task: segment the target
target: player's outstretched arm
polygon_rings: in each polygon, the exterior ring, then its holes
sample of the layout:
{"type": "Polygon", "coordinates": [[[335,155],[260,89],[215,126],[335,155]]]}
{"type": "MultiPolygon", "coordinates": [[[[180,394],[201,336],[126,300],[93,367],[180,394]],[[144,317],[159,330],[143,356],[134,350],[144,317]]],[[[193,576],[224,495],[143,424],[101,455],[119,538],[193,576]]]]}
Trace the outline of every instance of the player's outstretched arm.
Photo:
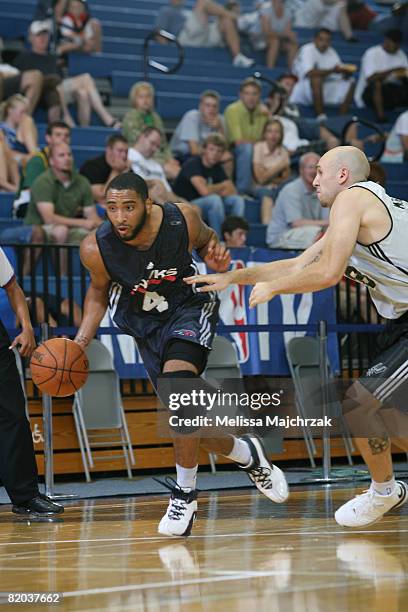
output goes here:
{"type": "Polygon", "coordinates": [[[269,282],[284,275],[292,274],[293,272],[302,268],[305,262],[313,260],[321,250],[325,237],[322,237],[319,241],[303,252],[300,256],[259,265],[243,269],[230,271],[223,274],[210,274],[196,275],[183,280],[189,284],[198,283],[207,283],[197,290],[204,292],[215,291],[220,291],[232,284],[251,285],[264,281],[269,282]]]}
{"type": "Polygon", "coordinates": [[[83,316],[81,324],[74,341],[85,349],[94,337],[108,306],[108,294],[111,281],[106,271],[96,240],[95,235],[91,234],[81,242],[80,253],[81,261],[90,273],[91,281],[85,299],[83,316]]]}
{"type": "Polygon", "coordinates": [[[338,195],[330,213],[330,225],[323,239],[314,245],[314,249],[305,251],[298,260],[296,266],[291,274],[277,278],[270,282],[257,284],[251,293],[249,302],[251,307],[270,300],[276,295],[282,294],[299,293],[318,291],[335,285],[340,281],[356,243],[360,227],[362,214],[362,207],[357,199],[351,195],[349,191],[344,191],[338,195]],[[314,257],[310,257],[313,253],[314,257]]]}

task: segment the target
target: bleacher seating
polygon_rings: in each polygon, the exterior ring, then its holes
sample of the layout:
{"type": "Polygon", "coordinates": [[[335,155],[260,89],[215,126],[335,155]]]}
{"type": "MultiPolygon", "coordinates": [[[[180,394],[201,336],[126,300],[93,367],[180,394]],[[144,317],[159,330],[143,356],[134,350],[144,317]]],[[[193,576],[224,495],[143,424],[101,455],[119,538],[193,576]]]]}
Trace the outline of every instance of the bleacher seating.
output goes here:
{"type": "MultiPolygon", "coordinates": [[[[103,53],[93,55],[69,54],[68,69],[70,75],[88,72],[95,78],[108,78],[111,84],[113,97],[120,98],[123,109],[127,106],[127,95],[133,83],[144,78],[143,45],[145,36],[153,29],[156,15],[161,6],[167,4],[167,0],[125,0],[113,5],[110,0],[91,0],[90,5],[92,15],[101,20],[103,27],[103,53]]],[[[156,107],[164,119],[174,124],[184,112],[197,107],[199,96],[203,90],[210,88],[220,91],[222,109],[237,97],[240,81],[253,73],[254,68],[248,69],[231,67],[231,58],[226,48],[202,49],[189,47],[185,49],[184,63],[177,74],[167,75],[150,69],[149,78],[156,90],[156,107]]],[[[7,39],[24,38],[38,0],[16,0],[12,3],[0,0],[0,35],[7,39]]],[[[80,167],[85,160],[102,153],[106,138],[113,130],[95,125],[89,128],[75,128],[72,132],[72,146],[76,166],[80,167]]],[[[374,31],[358,31],[358,43],[346,43],[339,33],[333,33],[333,45],[344,61],[358,64],[365,49],[381,41],[382,37],[374,31]]],[[[385,164],[390,194],[408,199],[408,179],[405,164],[385,164]]],[[[259,224],[259,205],[252,200],[246,202],[246,216],[251,225],[249,244],[260,246],[265,245],[265,227],[259,224]]],[[[149,50],[153,59],[170,66],[177,59],[177,52],[174,46],[151,43],[149,50]]],[[[245,51],[256,59],[256,68],[271,79],[276,78],[285,68],[285,57],[279,57],[275,70],[268,70],[263,66],[264,58],[263,54],[248,49],[245,51]]],[[[0,194],[0,225],[11,221],[13,194],[0,194]]],[[[35,117],[38,123],[40,145],[44,144],[45,114],[40,110],[35,117]]],[[[297,33],[300,45],[310,40],[311,31],[298,28],[297,33]]],[[[351,112],[372,120],[374,114],[368,109],[356,109],[352,107],[351,112]]],[[[250,10],[253,6],[253,0],[241,0],[242,10],[250,10]]],[[[303,116],[313,116],[313,110],[305,107],[302,111],[303,116]]],[[[186,0],[185,5],[188,9],[193,6],[195,0],[186,0]]],[[[393,121],[399,112],[387,113],[393,121]]],[[[375,5],[375,9],[380,12],[389,10],[375,5]]],[[[263,84],[265,95],[268,89],[268,84],[263,84]]]]}

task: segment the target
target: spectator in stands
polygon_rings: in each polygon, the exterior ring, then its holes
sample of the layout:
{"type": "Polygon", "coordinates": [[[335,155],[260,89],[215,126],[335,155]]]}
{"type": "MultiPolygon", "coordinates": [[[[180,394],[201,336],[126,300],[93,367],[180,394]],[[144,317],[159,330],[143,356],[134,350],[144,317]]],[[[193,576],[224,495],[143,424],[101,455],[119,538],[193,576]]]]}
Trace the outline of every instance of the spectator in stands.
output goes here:
{"type": "Polygon", "coordinates": [[[299,166],[300,176],[282,188],[277,198],[272,218],[267,230],[266,242],[270,248],[280,248],[303,249],[307,248],[321,235],[322,231],[328,224],[328,210],[321,207],[313,186],[313,181],[316,175],[316,168],[320,157],[314,153],[306,153],[300,159],[299,166]]]}
{"type": "Polygon", "coordinates": [[[379,184],[386,189],[387,176],[386,178],[386,172],[383,166],[379,162],[373,161],[370,164],[370,173],[367,180],[375,182],[379,184]]]}
{"type": "Polygon", "coordinates": [[[180,198],[172,190],[170,185],[167,180],[163,166],[154,158],[155,154],[161,148],[162,134],[158,128],[152,126],[144,128],[133,147],[129,148],[128,155],[129,162],[134,173],[142,177],[148,185],[150,197],[157,203],[164,203],[167,201],[180,201],[180,198]]]}
{"type": "Polygon", "coordinates": [[[227,45],[233,58],[233,65],[239,67],[251,67],[255,61],[241,53],[239,35],[234,14],[213,0],[196,0],[193,10],[189,11],[183,9],[184,0],[169,0],[169,6],[161,7],[156,22],[156,28],[168,31],[178,38],[179,42],[184,46],[203,47],[222,47],[227,45]],[[212,21],[213,16],[216,20],[212,21]]]}
{"type": "Polygon", "coordinates": [[[202,145],[208,135],[214,133],[225,134],[224,120],[222,116],[219,112],[220,106],[220,96],[216,91],[210,90],[206,90],[201,94],[200,99],[199,108],[190,110],[185,113],[174,131],[170,144],[173,154],[185,161],[187,157],[201,154],[202,149],[202,145]]]}
{"type": "Polygon", "coordinates": [[[77,173],[73,168],[73,161],[70,147],[63,142],[52,147],[49,152],[49,168],[34,181],[31,190],[31,200],[24,220],[26,225],[42,225],[48,240],[60,244],[72,243],[77,244],[103,221],[98,217],[94,203],[90,186],[86,178],[77,173]]]}
{"type": "Polygon", "coordinates": [[[391,131],[387,138],[385,150],[381,161],[394,162],[399,162],[408,161],[408,111],[403,112],[405,113],[400,114],[393,126],[391,131]]]}
{"type": "Polygon", "coordinates": [[[242,82],[240,88],[240,99],[227,106],[224,113],[228,141],[234,148],[236,171],[236,185],[239,193],[247,193],[251,190],[252,178],[252,164],[253,144],[261,139],[264,126],[270,116],[267,107],[261,103],[261,86],[258,80],[251,77],[242,82]]]}
{"type": "Polygon", "coordinates": [[[204,218],[220,237],[221,233],[221,225],[225,215],[225,210],[235,216],[243,216],[245,205],[243,198],[239,196],[232,181],[228,179],[221,162],[222,157],[227,148],[227,143],[221,135],[211,133],[204,142],[201,155],[192,157],[183,164],[181,171],[174,184],[175,193],[196,205],[201,209],[204,218]]]}
{"type": "Polygon", "coordinates": [[[0,105],[0,127],[5,137],[7,144],[11,150],[14,157],[18,163],[22,165],[26,163],[30,157],[37,151],[38,143],[36,126],[31,116],[27,114],[28,102],[26,98],[20,94],[15,94],[0,105]]]}
{"type": "Polygon", "coordinates": [[[339,114],[346,114],[353,98],[355,83],[351,75],[357,68],[356,66],[342,63],[340,57],[331,45],[331,34],[328,29],[322,28],[315,33],[313,42],[302,45],[295,59],[293,70],[298,79],[290,98],[291,103],[306,105],[313,105],[319,120],[326,120],[328,116],[324,115],[324,105],[339,106],[339,114]]]}
{"type": "Polygon", "coordinates": [[[74,301],[72,301],[72,320],[71,317],[70,299],[66,298],[62,298],[59,304],[56,296],[48,292],[46,296],[40,293],[36,295],[35,301],[30,297],[26,297],[26,301],[30,312],[30,317],[34,325],[39,325],[47,321],[50,327],[67,327],[71,326],[80,327],[82,316],[82,308],[74,301]],[[46,310],[45,301],[47,306],[48,316],[46,318],[46,310]]]}
{"type": "Polygon", "coordinates": [[[5,139],[3,132],[0,129],[0,191],[14,192],[17,191],[19,182],[19,173],[18,164],[14,158],[12,152],[5,139]]]}
{"type": "Polygon", "coordinates": [[[306,147],[316,152],[320,151],[324,152],[328,149],[338,146],[340,142],[333,133],[315,118],[303,117],[299,109],[298,105],[287,102],[297,81],[297,76],[290,74],[283,74],[276,82],[278,87],[273,87],[270,91],[265,102],[269,110],[271,117],[278,117],[283,127],[284,132],[283,141],[283,145],[288,151],[290,155],[296,155],[306,147]]]}
{"type": "Polygon", "coordinates": [[[358,107],[366,105],[375,110],[377,122],[387,122],[384,110],[392,110],[399,106],[404,107],[408,106],[408,57],[401,48],[402,34],[400,30],[390,30],[385,33],[383,43],[369,48],[365,52],[362,57],[358,83],[356,88],[355,101],[358,107]]]}
{"type": "Polygon", "coordinates": [[[120,134],[113,134],[106,140],[105,152],[101,155],[86,161],[82,166],[80,170],[80,174],[86,177],[90,184],[94,201],[105,206],[105,191],[106,187],[111,180],[120,174],[129,170],[128,155],[128,144],[126,138],[120,134]]]}
{"type": "Polygon", "coordinates": [[[306,0],[301,3],[299,8],[295,12],[295,26],[302,28],[325,28],[331,31],[341,31],[345,39],[350,42],[355,42],[357,39],[353,36],[349,16],[348,16],[346,3],[341,0],[306,0]]]}
{"type": "Polygon", "coordinates": [[[29,31],[29,39],[31,46],[31,50],[20,53],[14,63],[19,70],[36,69],[41,71],[44,76],[43,92],[49,111],[48,117],[51,121],[50,111],[53,106],[59,108],[58,115],[51,120],[60,119],[61,106],[65,122],[73,128],[75,124],[67,106],[76,101],[79,125],[90,125],[92,109],[96,112],[106,127],[119,128],[122,124],[111,115],[105,107],[92,77],[87,73],[68,78],[62,78],[62,74],[56,57],[48,52],[50,37],[51,25],[49,20],[41,22],[32,22],[29,31]]]}
{"type": "Polygon", "coordinates": [[[21,72],[15,67],[4,63],[0,63],[0,102],[9,98],[18,93],[23,94],[27,99],[27,113],[31,115],[34,111],[39,101],[42,89],[43,79],[41,72],[37,70],[28,70],[21,72]]]}
{"type": "Polygon", "coordinates": [[[256,50],[266,49],[266,66],[272,69],[275,65],[279,52],[283,51],[286,54],[288,67],[291,69],[292,65],[298,46],[296,34],[292,29],[292,15],[288,3],[281,0],[269,0],[261,5],[259,18],[256,23],[256,29],[253,28],[250,34],[250,39],[256,50]]]}
{"type": "Polygon", "coordinates": [[[130,146],[133,146],[141,132],[146,127],[154,126],[162,133],[162,140],[160,150],[155,154],[155,159],[164,166],[167,178],[172,180],[176,177],[180,170],[180,163],[172,157],[170,149],[168,145],[162,120],[160,116],[154,109],[154,88],[150,83],[142,81],[134,84],[131,89],[129,95],[129,101],[132,108],[125,114],[122,131],[130,146]]]}
{"type": "Polygon", "coordinates": [[[290,175],[290,160],[288,152],[283,145],[283,126],[279,119],[275,118],[270,120],[265,124],[263,132],[263,139],[254,145],[253,162],[253,174],[255,181],[253,192],[256,197],[261,200],[261,223],[268,224],[272,214],[272,209],[278,188],[280,184],[288,179],[290,175]]]}
{"type": "Polygon", "coordinates": [[[246,242],[249,229],[249,224],[243,217],[231,216],[227,216],[223,222],[221,228],[221,232],[222,238],[227,248],[243,248],[246,246],[246,242]]]}
{"type": "Polygon", "coordinates": [[[31,187],[38,176],[47,170],[49,166],[49,152],[51,147],[57,144],[63,143],[70,145],[71,136],[70,131],[70,127],[65,123],[60,121],[56,121],[48,124],[45,135],[46,146],[42,149],[34,154],[23,169],[20,184],[20,191],[13,205],[15,217],[25,217],[27,207],[30,200],[30,193],[31,187]]]}
{"type": "Polygon", "coordinates": [[[66,0],[38,0],[36,8],[33,19],[36,21],[44,20],[48,18],[53,14],[56,22],[60,21],[64,13],[66,4],[66,0]]]}
{"type": "Polygon", "coordinates": [[[100,20],[91,17],[87,4],[84,0],[68,0],[62,19],[59,25],[60,41],[57,52],[61,55],[75,51],[83,53],[94,53],[102,51],[102,30],[100,20]]]}

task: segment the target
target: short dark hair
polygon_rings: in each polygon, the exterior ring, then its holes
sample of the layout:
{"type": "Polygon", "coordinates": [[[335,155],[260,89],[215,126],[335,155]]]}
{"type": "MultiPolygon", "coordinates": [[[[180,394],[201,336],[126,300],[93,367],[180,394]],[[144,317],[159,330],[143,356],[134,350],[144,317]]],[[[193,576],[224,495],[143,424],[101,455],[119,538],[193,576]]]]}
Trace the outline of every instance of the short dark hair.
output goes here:
{"type": "Polygon", "coordinates": [[[112,135],[108,136],[105,142],[105,146],[108,147],[112,148],[117,142],[121,142],[126,144],[128,146],[128,142],[126,138],[121,134],[110,134],[112,135]]]}
{"type": "Polygon", "coordinates": [[[224,151],[226,151],[228,147],[227,143],[223,135],[219,133],[210,133],[205,139],[202,145],[203,149],[207,147],[207,145],[211,144],[220,148],[224,151]]]}
{"type": "Polygon", "coordinates": [[[200,94],[200,103],[204,98],[209,97],[211,97],[217,100],[218,103],[220,103],[221,97],[220,99],[220,94],[216,91],[215,90],[207,89],[200,94]]]}
{"type": "Polygon", "coordinates": [[[148,136],[152,133],[154,132],[158,132],[160,135],[162,139],[163,135],[160,129],[154,126],[147,126],[143,128],[138,137],[137,140],[141,137],[139,136],[148,136]]]}
{"type": "Polygon", "coordinates": [[[260,92],[262,91],[262,87],[260,81],[253,77],[248,77],[242,81],[240,85],[239,91],[242,92],[246,87],[251,86],[256,88],[260,92]]]}
{"type": "Polygon", "coordinates": [[[223,222],[221,228],[221,234],[223,237],[225,233],[231,233],[237,229],[242,229],[245,231],[249,231],[249,225],[247,221],[243,217],[235,216],[227,216],[223,222]]]}
{"type": "Polygon", "coordinates": [[[323,28],[320,28],[315,32],[314,37],[315,39],[320,33],[324,33],[330,35],[328,36],[332,36],[332,32],[327,28],[321,27],[323,28]]]}
{"type": "Polygon", "coordinates": [[[390,29],[385,32],[384,37],[394,42],[394,43],[401,44],[403,37],[401,30],[397,29],[390,29]]]}
{"type": "Polygon", "coordinates": [[[132,172],[127,172],[119,175],[111,180],[106,189],[105,194],[110,190],[113,189],[120,191],[125,190],[131,190],[138,194],[144,201],[148,199],[148,188],[146,183],[144,179],[140,176],[132,172]]]}
{"type": "Polygon", "coordinates": [[[71,129],[69,125],[67,123],[57,120],[59,121],[54,121],[48,124],[46,130],[46,135],[51,136],[54,129],[58,128],[67,129],[71,134],[71,129]]]}

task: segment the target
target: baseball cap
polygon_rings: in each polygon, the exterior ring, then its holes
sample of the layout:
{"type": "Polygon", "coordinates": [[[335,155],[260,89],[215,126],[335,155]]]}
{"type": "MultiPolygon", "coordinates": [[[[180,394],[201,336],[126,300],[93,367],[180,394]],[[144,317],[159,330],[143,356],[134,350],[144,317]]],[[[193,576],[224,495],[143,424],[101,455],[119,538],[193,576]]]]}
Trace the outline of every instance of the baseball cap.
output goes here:
{"type": "Polygon", "coordinates": [[[30,24],[29,31],[31,34],[36,35],[40,34],[42,32],[51,32],[52,27],[51,20],[36,20],[38,21],[34,21],[30,24]]]}

